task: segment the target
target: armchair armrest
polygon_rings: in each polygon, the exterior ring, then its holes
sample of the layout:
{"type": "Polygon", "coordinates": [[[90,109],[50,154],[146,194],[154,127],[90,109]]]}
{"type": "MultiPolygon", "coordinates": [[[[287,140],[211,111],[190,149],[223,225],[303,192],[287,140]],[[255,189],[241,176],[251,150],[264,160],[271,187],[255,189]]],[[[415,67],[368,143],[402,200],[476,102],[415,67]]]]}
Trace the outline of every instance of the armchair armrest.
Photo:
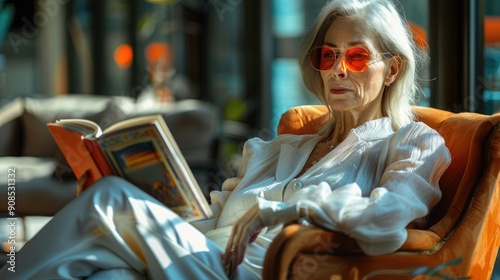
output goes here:
{"type": "MultiPolygon", "coordinates": [[[[274,240],[265,257],[263,279],[279,279],[279,275],[288,275],[288,270],[292,265],[296,256],[301,253],[324,254],[324,255],[333,254],[337,255],[348,254],[364,254],[354,239],[340,232],[334,232],[312,226],[307,226],[296,224],[292,224],[285,227],[274,240]]],[[[397,252],[420,252],[431,252],[436,249],[442,240],[437,234],[430,230],[407,229],[408,236],[405,242],[397,252]]]]}
{"type": "Polygon", "coordinates": [[[277,236],[273,241],[266,254],[264,262],[263,279],[281,279],[279,275],[284,276],[288,275],[288,270],[293,262],[298,253],[306,251],[317,253],[332,253],[333,251],[344,252],[361,252],[355,240],[339,232],[331,232],[320,228],[296,224],[292,224],[285,227],[277,236]]]}

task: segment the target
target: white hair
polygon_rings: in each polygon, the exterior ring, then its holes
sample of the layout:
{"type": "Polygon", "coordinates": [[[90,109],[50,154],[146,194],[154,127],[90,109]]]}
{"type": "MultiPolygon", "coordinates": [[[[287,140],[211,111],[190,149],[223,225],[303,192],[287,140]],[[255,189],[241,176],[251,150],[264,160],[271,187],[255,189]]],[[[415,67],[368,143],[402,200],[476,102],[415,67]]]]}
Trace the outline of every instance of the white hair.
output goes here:
{"type": "MultiPolygon", "coordinates": [[[[326,32],[334,21],[339,18],[348,18],[373,33],[382,52],[389,53],[400,57],[402,62],[401,69],[395,80],[390,86],[385,88],[382,99],[382,114],[391,119],[394,129],[398,129],[414,120],[414,114],[412,106],[420,89],[417,74],[417,70],[427,57],[413,39],[413,35],[407,23],[397,10],[394,4],[387,0],[332,0],[327,2],[318,15],[315,22],[307,33],[302,42],[299,53],[299,61],[305,86],[320,100],[327,105],[320,73],[312,68],[309,59],[309,54],[312,48],[323,45],[326,32]]],[[[332,122],[336,121],[332,117],[332,122]]]]}

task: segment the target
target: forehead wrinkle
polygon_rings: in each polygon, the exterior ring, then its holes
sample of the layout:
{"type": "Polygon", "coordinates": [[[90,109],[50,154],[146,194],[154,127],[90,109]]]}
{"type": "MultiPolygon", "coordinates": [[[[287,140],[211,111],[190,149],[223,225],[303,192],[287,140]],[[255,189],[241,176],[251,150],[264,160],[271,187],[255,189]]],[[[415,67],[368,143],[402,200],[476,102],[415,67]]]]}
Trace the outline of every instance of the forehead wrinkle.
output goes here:
{"type": "Polygon", "coordinates": [[[370,50],[376,50],[377,43],[370,30],[365,27],[360,21],[354,19],[342,17],[336,19],[331,23],[324,36],[323,44],[335,48],[339,48],[343,47],[346,48],[358,45],[361,45],[366,48],[370,50]]]}
{"type": "MultiPolygon", "coordinates": [[[[354,32],[350,31],[336,30],[331,30],[331,26],[325,35],[323,44],[329,46],[333,48],[343,48],[341,47],[348,48],[354,46],[361,46],[369,50],[374,51],[378,50],[376,40],[370,36],[370,34],[367,30],[356,32],[356,36],[343,36],[342,32],[349,32],[350,35],[354,32]]],[[[356,30],[361,30],[356,27],[355,26],[356,30]]]]}
{"type": "MultiPolygon", "coordinates": [[[[368,44],[364,41],[351,41],[353,42],[348,42],[346,45],[349,47],[360,45],[366,45],[368,44]]],[[[322,44],[329,46],[333,48],[338,48],[338,47],[335,43],[331,43],[331,42],[326,41],[322,44]]]]}

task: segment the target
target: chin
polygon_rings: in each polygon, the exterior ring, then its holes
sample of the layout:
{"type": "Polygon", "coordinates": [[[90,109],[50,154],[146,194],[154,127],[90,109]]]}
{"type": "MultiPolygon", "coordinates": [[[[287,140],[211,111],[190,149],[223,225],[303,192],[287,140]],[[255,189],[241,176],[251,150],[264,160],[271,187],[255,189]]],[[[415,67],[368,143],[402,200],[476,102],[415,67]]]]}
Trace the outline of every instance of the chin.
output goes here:
{"type": "Polygon", "coordinates": [[[344,111],[348,111],[354,109],[356,104],[340,101],[336,100],[338,101],[332,102],[329,103],[329,104],[333,111],[342,112],[344,111]]]}

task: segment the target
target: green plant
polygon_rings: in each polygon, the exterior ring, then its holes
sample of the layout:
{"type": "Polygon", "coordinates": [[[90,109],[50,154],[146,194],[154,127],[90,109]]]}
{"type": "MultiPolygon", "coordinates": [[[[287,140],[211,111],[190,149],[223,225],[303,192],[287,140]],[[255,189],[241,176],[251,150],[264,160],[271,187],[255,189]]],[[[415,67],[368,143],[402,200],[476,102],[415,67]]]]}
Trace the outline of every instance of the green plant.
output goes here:
{"type": "Polygon", "coordinates": [[[0,46],[2,45],[8,31],[13,19],[14,13],[14,7],[12,4],[8,4],[4,6],[4,0],[0,0],[0,46]]]}

